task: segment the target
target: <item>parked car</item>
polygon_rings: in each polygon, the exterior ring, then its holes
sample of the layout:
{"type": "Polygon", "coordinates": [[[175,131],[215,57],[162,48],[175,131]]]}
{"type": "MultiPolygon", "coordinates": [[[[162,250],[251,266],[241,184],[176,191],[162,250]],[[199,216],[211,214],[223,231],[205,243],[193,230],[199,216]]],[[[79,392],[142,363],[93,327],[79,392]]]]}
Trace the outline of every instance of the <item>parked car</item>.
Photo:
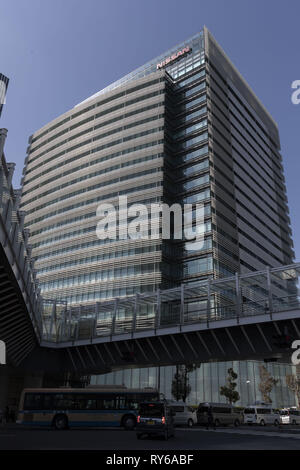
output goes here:
{"type": "Polygon", "coordinates": [[[289,411],[288,409],[284,409],[280,410],[280,423],[283,424],[290,424],[290,420],[289,411]]]}
{"type": "Polygon", "coordinates": [[[197,414],[197,420],[198,424],[208,425],[208,410],[210,406],[212,408],[213,422],[216,427],[222,425],[227,425],[232,424],[238,426],[243,423],[243,416],[242,412],[232,405],[228,404],[220,403],[200,403],[198,407],[197,414]]]}
{"type": "Polygon", "coordinates": [[[244,424],[258,424],[264,426],[267,424],[273,424],[277,427],[281,422],[279,410],[273,409],[267,405],[250,405],[244,409],[244,424]]]}
{"type": "Polygon", "coordinates": [[[158,435],[162,436],[167,440],[171,436],[175,436],[174,429],[174,413],[171,408],[166,401],[162,401],[158,402],[145,402],[141,403],[139,409],[137,418],[136,431],[136,435],[139,440],[142,435],[146,435],[151,436],[158,435]]]}
{"type": "Polygon", "coordinates": [[[186,425],[189,427],[193,427],[197,422],[197,414],[195,409],[183,402],[176,402],[172,403],[168,403],[175,414],[174,418],[174,422],[175,426],[186,425]]]}
{"type": "Polygon", "coordinates": [[[287,409],[282,409],[280,412],[280,420],[281,424],[291,424],[295,425],[300,424],[300,410],[298,410],[295,408],[285,408],[287,409]]]}

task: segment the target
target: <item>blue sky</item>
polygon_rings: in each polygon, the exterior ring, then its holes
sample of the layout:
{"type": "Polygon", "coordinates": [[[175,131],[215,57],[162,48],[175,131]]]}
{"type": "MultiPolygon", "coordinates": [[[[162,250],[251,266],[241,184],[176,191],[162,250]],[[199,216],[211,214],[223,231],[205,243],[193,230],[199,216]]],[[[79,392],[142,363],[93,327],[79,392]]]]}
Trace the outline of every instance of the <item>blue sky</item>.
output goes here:
{"type": "Polygon", "coordinates": [[[300,136],[300,105],[293,105],[291,101],[291,83],[295,80],[300,80],[299,26],[300,0],[285,1],[273,0],[158,0],[0,0],[0,71],[10,78],[6,105],[1,120],[1,126],[9,129],[6,147],[6,159],[17,163],[13,185],[19,186],[29,135],[92,94],[200,30],[203,24],[207,26],[277,122],[279,126],[295,248],[296,260],[300,261],[300,180],[299,140],[300,136]]]}

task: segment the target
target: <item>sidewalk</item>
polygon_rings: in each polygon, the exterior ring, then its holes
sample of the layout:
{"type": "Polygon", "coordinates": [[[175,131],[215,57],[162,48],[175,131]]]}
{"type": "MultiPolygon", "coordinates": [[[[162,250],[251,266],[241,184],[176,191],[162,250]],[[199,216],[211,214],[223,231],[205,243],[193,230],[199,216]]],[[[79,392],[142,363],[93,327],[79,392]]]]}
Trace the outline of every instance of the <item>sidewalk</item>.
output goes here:
{"type": "Polygon", "coordinates": [[[228,428],[224,427],[224,428],[220,427],[214,430],[212,429],[207,430],[206,428],[196,427],[188,430],[193,431],[198,431],[220,433],[232,434],[260,436],[273,437],[291,438],[296,439],[300,439],[300,430],[290,429],[282,429],[280,428],[276,429],[260,427],[254,428],[249,427],[245,426],[242,426],[238,428],[228,428]]]}

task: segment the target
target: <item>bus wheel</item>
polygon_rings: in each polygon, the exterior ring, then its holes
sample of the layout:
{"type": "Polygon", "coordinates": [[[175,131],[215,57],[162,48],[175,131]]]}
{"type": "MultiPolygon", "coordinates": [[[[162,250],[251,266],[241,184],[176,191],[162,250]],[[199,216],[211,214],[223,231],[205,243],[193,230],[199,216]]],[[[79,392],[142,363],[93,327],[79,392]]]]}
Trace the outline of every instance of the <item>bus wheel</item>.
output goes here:
{"type": "Polygon", "coordinates": [[[265,421],[263,420],[260,421],[260,426],[265,426],[265,421]]]}
{"type": "Polygon", "coordinates": [[[122,426],[127,430],[131,430],[135,427],[136,423],[136,420],[134,416],[130,415],[126,416],[125,416],[122,421],[122,426]]]}
{"type": "Polygon", "coordinates": [[[56,430],[64,430],[68,428],[68,420],[66,416],[62,414],[60,415],[56,415],[53,420],[53,425],[56,430]]]}

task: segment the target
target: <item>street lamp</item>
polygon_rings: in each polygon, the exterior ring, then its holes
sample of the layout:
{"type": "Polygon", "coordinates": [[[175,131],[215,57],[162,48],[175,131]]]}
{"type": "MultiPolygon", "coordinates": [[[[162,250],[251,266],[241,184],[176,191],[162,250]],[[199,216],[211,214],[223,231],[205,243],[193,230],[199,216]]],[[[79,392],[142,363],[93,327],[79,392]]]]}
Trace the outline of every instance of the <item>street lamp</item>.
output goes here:
{"type": "MultiPolygon", "coordinates": [[[[249,404],[251,400],[250,399],[250,390],[248,386],[247,388],[248,402],[249,404]]],[[[246,384],[248,385],[252,382],[249,380],[250,379],[246,380],[246,384]]]]}

